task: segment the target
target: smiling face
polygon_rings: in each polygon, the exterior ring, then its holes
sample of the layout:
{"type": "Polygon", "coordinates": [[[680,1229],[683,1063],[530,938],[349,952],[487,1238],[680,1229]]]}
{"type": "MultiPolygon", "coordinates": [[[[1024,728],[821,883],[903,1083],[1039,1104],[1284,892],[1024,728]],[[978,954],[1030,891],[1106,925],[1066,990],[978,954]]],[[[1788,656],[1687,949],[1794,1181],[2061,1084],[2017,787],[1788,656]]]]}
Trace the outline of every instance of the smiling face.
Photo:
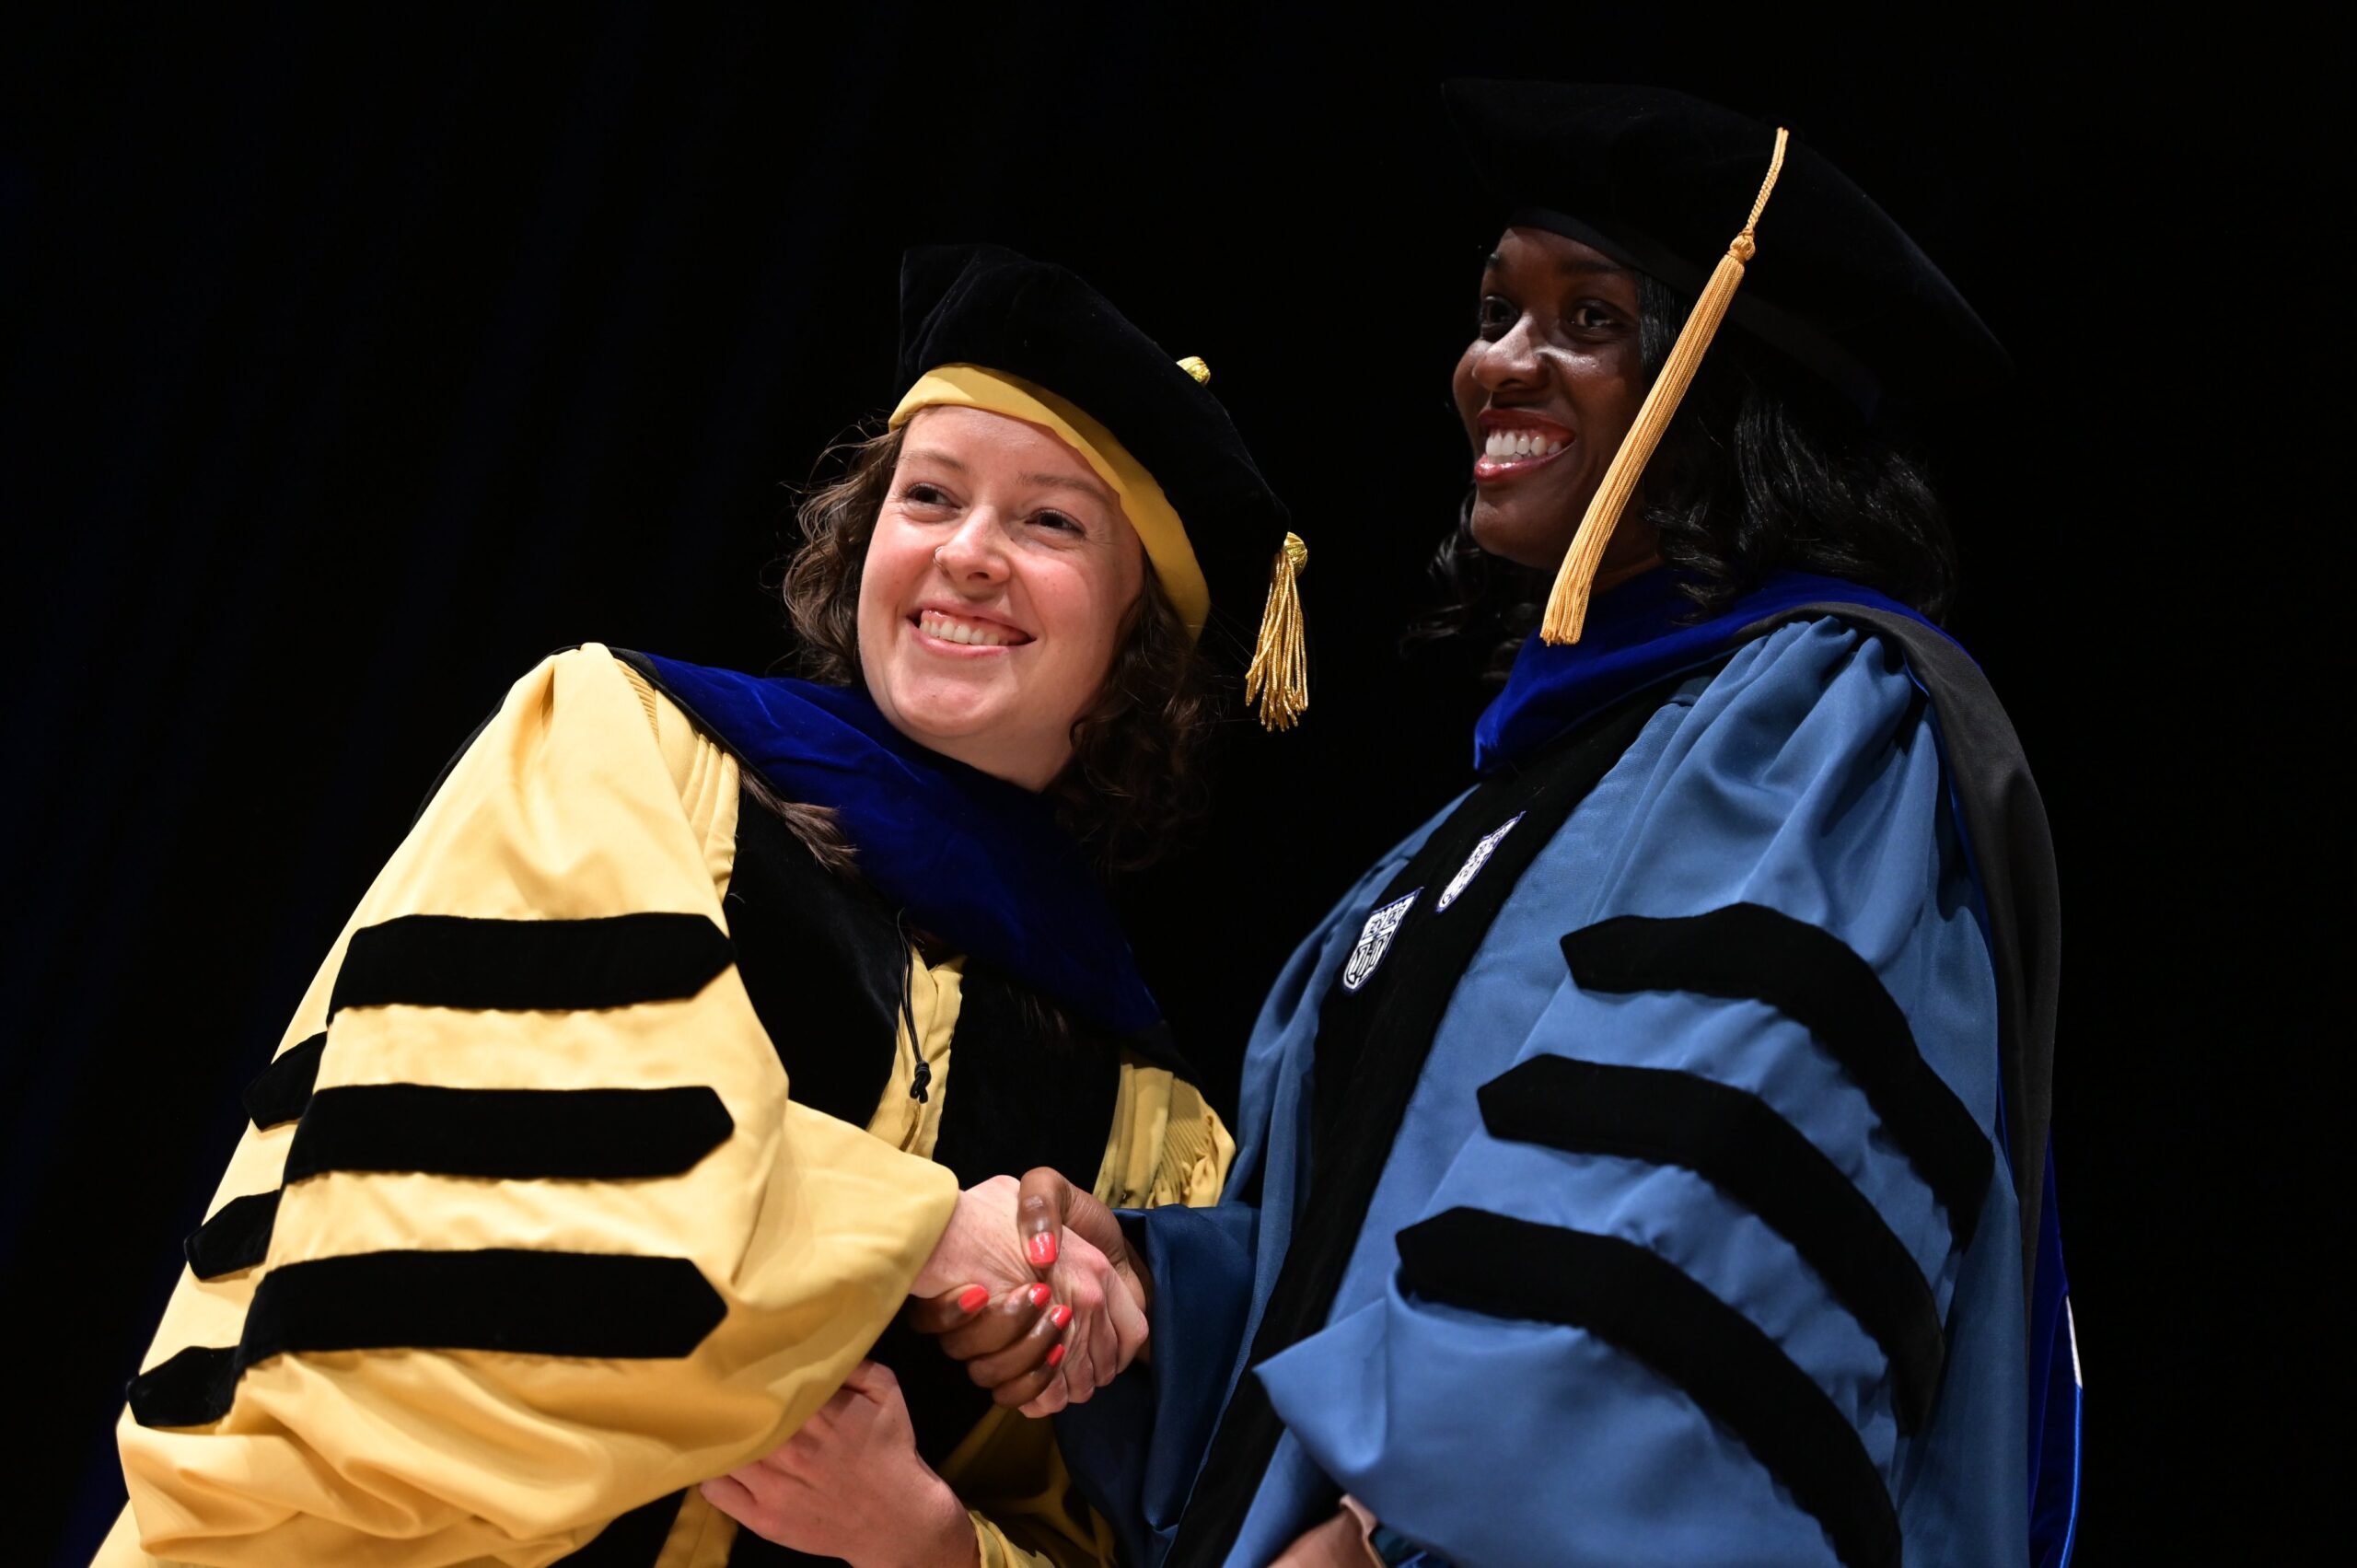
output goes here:
{"type": "MultiPolygon", "coordinates": [[[[1460,358],[1453,380],[1454,396],[1474,451],[1471,532],[1483,552],[1550,572],[1560,563],[1643,399],[1645,383],[1640,351],[1637,276],[1593,248],[1545,230],[1515,226],[1504,233],[1482,272],[1476,336],[1460,358]]],[[[1655,540],[1632,511],[1616,530],[1596,581],[1602,587],[1658,563],[1655,540]]]]}
{"type": "Polygon", "coordinates": [[[858,603],[859,657],[870,694],[894,726],[920,744],[1029,789],[1044,789],[1072,759],[1074,725],[1097,698],[1144,587],[1146,566],[1142,544],[1112,493],[1085,460],[1060,439],[1029,424],[970,407],[921,410],[906,425],[898,462],[865,558],[858,603]]]}

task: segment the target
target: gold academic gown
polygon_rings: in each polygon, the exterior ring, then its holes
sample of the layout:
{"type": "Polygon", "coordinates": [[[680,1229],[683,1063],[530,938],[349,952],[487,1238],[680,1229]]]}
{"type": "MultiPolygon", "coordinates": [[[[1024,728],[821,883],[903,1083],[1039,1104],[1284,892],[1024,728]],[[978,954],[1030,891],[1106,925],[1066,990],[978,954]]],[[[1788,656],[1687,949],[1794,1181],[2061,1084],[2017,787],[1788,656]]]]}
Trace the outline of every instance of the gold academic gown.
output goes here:
{"type": "MultiPolygon", "coordinates": [[[[130,1503],[96,1559],[98,1568],[158,1563],[536,1567],[567,1559],[633,1568],[712,1568],[772,1551],[704,1503],[693,1487],[775,1449],[890,1327],[954,1206],[961,1178],[933,1156],[960,1109],[955,1069],[972,965],[904,946],[890,959],[902,989],[866,1064],[884,1083],[864,1126],[791,1094],[780,1040],[791,1001],[757,1008],[746,981],[795,959],[745,946],[737,876],[740,829],[756,827],[735,759],[634,668],[593,644],[550,658],[518,683],[450,771],[337,940],[247,1103],[252,1112],[118,1423],[130,1503]]],[[[934,1461],[972,1512],[984,1566],[1108,1560],[1108,1538],[1072,1496],[1047,1423],[989,1413],[934,1461]]],[[[1104,1060],[1108,1118],[1095,1191],[1116,1205],[1214,1202],[1234,1145],[1177,1063],[1118,1050],[1104,1060]]],[[[1019,1156],[995,1114],[964,1145],[1019,1156]]],[[[814,1074],[843,1058],[829,1037],[799,1045],[814,1074]]],[[[838,1112],[873,1085],[854,1072],[831,1084],[838,1112]]],[[[803,881],[821,903],[842,883],[803,881]]],[[[991,978],[999,1015],[1013,990],[991,978]]]]}

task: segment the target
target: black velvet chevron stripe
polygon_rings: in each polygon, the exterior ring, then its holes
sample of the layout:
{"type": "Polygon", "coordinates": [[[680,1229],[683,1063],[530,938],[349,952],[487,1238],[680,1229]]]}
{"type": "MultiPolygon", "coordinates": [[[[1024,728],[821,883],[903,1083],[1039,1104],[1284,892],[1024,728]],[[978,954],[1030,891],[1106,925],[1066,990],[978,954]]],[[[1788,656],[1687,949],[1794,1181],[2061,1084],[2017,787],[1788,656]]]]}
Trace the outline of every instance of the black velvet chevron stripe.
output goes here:
{"type": "Polygon", "coordinates": [[[191,1269],[198,1278],[209,1280],[258,1265],[265,1258],[280,1199],[278,1191],[233,1198],[184,1240],[184,1251],[191,1269]]]}
{"type": "Polygon", "coordinates": [[[692,997],[734,960],[730,942],[714,922],[695,913],[638,912],[582,920],[500,920],[436,915],[401,916],[354,932],[337,976],[330,1009],[403,1005],[503,1011],[598,1009],[692,997]]]}
{"type": "Polygon", "coordinates": [[[1628,916],[1607,920],[1563,936],[1561,943],[1573,976],[1583,989],[1600,992],[1686,991],[1721,998],[1766,1002],[1809,1029],[1862,1089],[1890,1136],[1946,1210],[1959,1247],[1970,1244],[1995,1158],[1991,1145],[1962,1102],[1922,1059],[1904,1014],[1866,962],[1840,940],[1817,927],[1762,906],[1739,902],[1701,915],[1666,919],[1628,916]]]}
{"type": "Polygon", "coordinates": [[[1897,1419],[1903,1433],[1920,1430],[1936,1398],[1946,1346],[1935,1298],[1914,1259],[1871,1202],[1817,1146],[1757,1096],[1689,1073],[1540,1056],[1527,1060],[1481,1087],[1478,1096],[1485,1125],[1494,1137],[1578,1152],[1620,1156],[1691,1169],[1757,1215],[1790,1242],[1881,1347],[1890,1362],[1897,1419]]]}
{"type": "Polygon", "coordinates": [[[153,1429],[205,1425],[223,1417],[230,1407],[239,1369],[238,1346],[185,1348],[160,1365],[132,1378],[125,1394],[135,1421],[153,1429]]]}
{"type": "Polygon", "coordinates": [[[647,1359],[685,1357],[722,1321],[726,1306],[691,1260],[679,1258],[486,1249],[474,1251],[383,1251],[287,1263],[263,1276],[250,1307],[241,1342],[236,1347],[192,1347],[133,1379],[126,1393],[134,1420],[151,1428],[203,1425],[226,1415],[242,1371],[281,1353],[399,1349],[481,1350],[552,1356],[647,1359]]]}
{"type": "Polygon", "coordinates": [[[1472,1209],[1455,1208],[1399,1232],[1400,1283],[1424,1298],[1494,1316],[1573,1326],[1609,1342],[1684,1390],[1712,1418],[1740,1439],[1780,1484],[1823,1527],[1839,1559],[1850,1568],[1898,1568],[1901,1539],[1894,1504],[1858,1434],[1824,1392],[1757,1326],[1649,1249],[1615,1237],[1559,1228],[1472,1209]]]}
{"type": "Polygon", "coordinates": [[[288,1153],[283,1179],[289,1183],[331,1171],[411,1172],[450,1176],[529,1179],[619,1180],[674,1176],[688,1170],[731,1134],[734,1121],[715,1091],[704,1086],[649,1089],[491,1090],[411,1084],[331,1086],[313,1094],[288,1153]]]}
{"type": "Polygon", "coordinates": [[[242,1101],[255,1129],[261,1130],[297,1120],[312,1092],[327,1037],[320,1032],[281,1052],[245,1089],[242,1101]]]}

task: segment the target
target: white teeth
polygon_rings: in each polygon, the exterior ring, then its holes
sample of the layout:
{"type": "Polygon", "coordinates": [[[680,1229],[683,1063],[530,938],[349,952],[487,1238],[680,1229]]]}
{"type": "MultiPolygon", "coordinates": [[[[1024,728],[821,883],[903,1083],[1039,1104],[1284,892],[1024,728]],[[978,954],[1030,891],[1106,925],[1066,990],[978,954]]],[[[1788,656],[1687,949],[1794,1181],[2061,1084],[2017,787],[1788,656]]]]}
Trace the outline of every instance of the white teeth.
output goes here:
{"type": "Polygon", "coordinates": [[[926,634],[944,641],[969,645],[1002,646],[1013,645],[1016,638],[998,631],[954,619],[936,611],[927,610],[920,613],[920,629],[926,634]]]}
{"type": "Polygon", "coordinates": [[[1492,460],[1509,461],[1523,458],[1550,456],[1562,451],[1564,441],[1527,431],[1512,432],[1500,430],[1491,432],[1484,441],[1483,455],[1492,460]]]}

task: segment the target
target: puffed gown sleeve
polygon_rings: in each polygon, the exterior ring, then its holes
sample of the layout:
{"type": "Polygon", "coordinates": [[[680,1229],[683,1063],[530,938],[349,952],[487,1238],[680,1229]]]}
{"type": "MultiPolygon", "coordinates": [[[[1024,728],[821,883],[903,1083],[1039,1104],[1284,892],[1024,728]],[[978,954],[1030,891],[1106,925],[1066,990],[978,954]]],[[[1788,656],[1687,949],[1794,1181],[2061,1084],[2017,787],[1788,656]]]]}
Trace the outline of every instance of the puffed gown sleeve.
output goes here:
{"type": "Polygon", "coordinates": [[[119,1423],[131,1509],[99,1559],[228,1564],[544,1565],[582,1547],[609,1519],[768,1453],[828,1397],[902,1304],[957,1201],[949,1171],[789,1100],[787,1080],[735,969],[721,903],[735,846],[736,765],[594,645],[552,657],[520,682],[457,762],[354,914],[246,1103],[251,1116],[119,1423]]]}
{"type": "Polygon", "coordinates": [[[1259,1367],[1277,1411],[1325,1473],[1407,1539],[1456,1564],[1895,1565],[1902,1560],[1896,1504],[1916,1488],[1953,1488],[1959,1504],[1939,1531],[1909,1535],[1906,1563],[2019,1561],[2018,1498],[2021,1455],[1968,1436],[2019,1430],[2021,1280],[2014,1194],[2000,1156],[1994,978],[1926,700],[1890,645],[1836,621],[1816,621],[1747,645],[1674,723],[1671,738],[1613,798],[1603,875],[1537,900],[1565,956],[1560,984],[1506,1071],[1476,1086],[1480,1119],[1417,1219],[1397,1233],[1398,1269],[1381,1294],[1259,1367]]]}

